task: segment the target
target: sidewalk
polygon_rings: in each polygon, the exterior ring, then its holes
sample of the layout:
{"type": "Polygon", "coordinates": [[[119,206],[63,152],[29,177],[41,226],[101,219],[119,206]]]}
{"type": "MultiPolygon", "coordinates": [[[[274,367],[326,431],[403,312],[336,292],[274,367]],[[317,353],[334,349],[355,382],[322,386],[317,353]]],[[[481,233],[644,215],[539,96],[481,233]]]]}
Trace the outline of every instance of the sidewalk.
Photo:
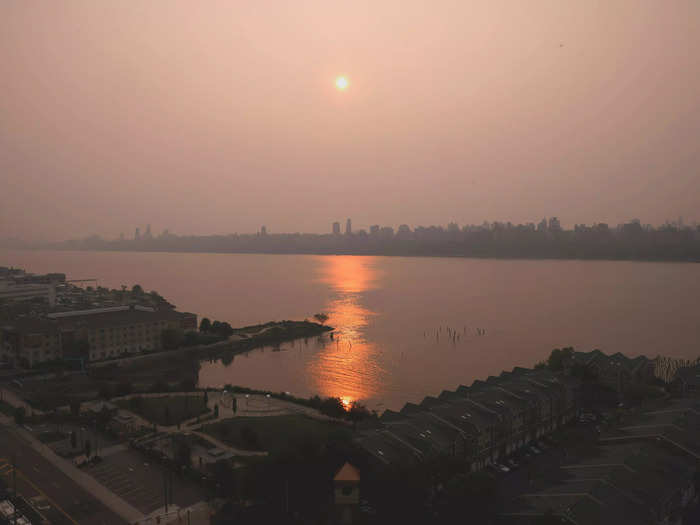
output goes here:
{"type": "Polygon", "coordinates": [[[30,433],[23,429],[15,426],[13,422],[7,417],[0,415],[0,424],[6,425],[10,431],[14,431],[19,436],[28,443],[41,455],[70,478],[87,492],[97,499],[127,522],[132,523],[143,519],[145,515],[105,487],[89,475],[76,467],[68,461],[59,457],[48,447],[33,437],[30,433]]]}
{"type": "Polygon", "coordinates": [[[11,405],[16,408],[24,407],[27,416],[32,415],[43,416],[44,412],[38,409],[34,409],[27,403],[22,399],[13,391],[9,389],[4,387],[0,387],[0,398],[6,403],[11,405]]]}

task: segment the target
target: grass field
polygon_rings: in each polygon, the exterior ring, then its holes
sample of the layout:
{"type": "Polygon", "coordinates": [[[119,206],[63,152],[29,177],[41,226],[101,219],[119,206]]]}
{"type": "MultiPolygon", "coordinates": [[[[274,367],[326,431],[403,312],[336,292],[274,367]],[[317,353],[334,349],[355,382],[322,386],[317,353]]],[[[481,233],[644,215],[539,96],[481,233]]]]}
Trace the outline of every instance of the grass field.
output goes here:
{"type": "Polygon", "coordinates": [[[185,395],[171,396],[165,395],[157,397],[137,397],[126,400],[117,401],[118,406],[130,410],[151,422],[161,425],[174,425],[203,414],[209,411],[201,395],[185,395]]]}
{"type": "Polygon", "coordinates": [[[216,438],[234,447],[246,450],[264,450],[273,455],[282,451],[292,445],[297,445],[304,442],[326,442],[331,435],[338,437],[348,437],[350,433],[349,429],[336,423],[318,421],[299,415],[286,415],[284,416],[256,417],[237,417],[205,426],[203,430],[216,438]]]}

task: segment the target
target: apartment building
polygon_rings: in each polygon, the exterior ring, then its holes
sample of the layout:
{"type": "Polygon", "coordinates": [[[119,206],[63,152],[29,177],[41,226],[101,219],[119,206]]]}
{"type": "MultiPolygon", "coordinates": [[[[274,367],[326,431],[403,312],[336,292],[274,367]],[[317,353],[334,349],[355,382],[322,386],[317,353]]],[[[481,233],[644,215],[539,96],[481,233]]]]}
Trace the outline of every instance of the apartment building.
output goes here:
{"type": "Polygon", "coordinates": [[[59,359],[72,358],[93,361],[144,352],[157,351],[163,349],[162,336],[166,330],[179,330],[184,331],[196,329],[197,319],[196,314],[179,312],[169,309],[156,310],[134,305],[54,313],[42,318],[18,318],[2,328],[0,359],[30,367],[43,362],[59,359]]]}

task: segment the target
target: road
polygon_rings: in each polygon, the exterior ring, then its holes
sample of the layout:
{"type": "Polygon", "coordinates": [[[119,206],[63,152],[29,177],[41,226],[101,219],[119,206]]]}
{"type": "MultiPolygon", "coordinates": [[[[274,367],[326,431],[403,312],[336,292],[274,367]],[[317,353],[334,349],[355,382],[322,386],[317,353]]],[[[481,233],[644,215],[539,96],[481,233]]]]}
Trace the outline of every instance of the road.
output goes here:
{"type": "Polygon", "coordinates": [[[16,478],[17,491],[27,499],[39,495],[45,496],[52,508],[43,513],[55,525],[108,525],[125,523],[121,518],[80,487],[61,471],[55,467],[37,452],[10,427],[0,425],[0,475],[11,489],[16,478]],[[13,473],[13,458],[16,470],[13,473]]]}

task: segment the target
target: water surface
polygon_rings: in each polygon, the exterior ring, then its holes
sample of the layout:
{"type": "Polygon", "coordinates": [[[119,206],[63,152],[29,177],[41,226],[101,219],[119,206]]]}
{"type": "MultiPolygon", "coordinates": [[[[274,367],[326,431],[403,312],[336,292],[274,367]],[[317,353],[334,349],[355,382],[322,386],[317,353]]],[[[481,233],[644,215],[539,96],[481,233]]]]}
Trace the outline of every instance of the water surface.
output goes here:
{"type": "Polygon", "coordinates": [[[35,272],[64,271],[71,278],[98,278],[100,286],[141,285],[147,290],[155,289],[180,308],[239,326],[272,320],[311,318],[315,312],[326,312],[336,331],[334,337],[308,339],[238,355],[230,363],[202,362],[199,381],[201,386],[221,386],[228,383],[304,395],[340,396],[347,401],[362,399],[374,408],[399,408],[406,401],[414,402],[515,366],[529,366],[546,357],[552,348],[564,346],[654,356],[661,354],[695,359],[700,353],[700,264],[632,262],[335,256],[102,252],[0,251],[0,265],[16,265],[35,272]]]}

